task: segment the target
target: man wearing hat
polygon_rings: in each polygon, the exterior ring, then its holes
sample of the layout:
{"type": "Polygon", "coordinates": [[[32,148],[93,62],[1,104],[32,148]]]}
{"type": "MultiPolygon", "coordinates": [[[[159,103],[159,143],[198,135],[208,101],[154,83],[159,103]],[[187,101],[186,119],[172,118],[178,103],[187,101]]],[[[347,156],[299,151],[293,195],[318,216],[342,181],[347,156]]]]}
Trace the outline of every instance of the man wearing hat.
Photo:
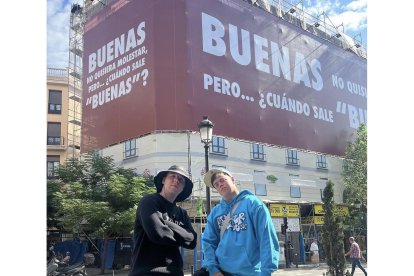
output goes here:
{"type": "Polygon", "coordinates": [[[189,249],[194,249],[197,241],[197,235],[192,226],[186,210],[176,205],[176,202],[182,202],[192,194],[193,183],[189,178],[185,169],[177,165],[173,165],[167,170],[159,172],[153,179],[158,193],[145,196],[140,202],[137,210],[133,236],[134,246],[132,254],[131,270],[128,276],[147,275],[183,275],[183,262],[179,248],[182,247],[189,249]]]}
{"type": "Polygon", "coordinates": [[[268,209],[262,201],[247,190],[238,191],[234,178],[230,172],[223,168],[216,168],[208,171],[205,175],[204,180],[206,185],[217,190],[222,197],[218,205],[212,210],[207,219],[207,224],[202,236],[202,246],[204,253],[204,259],[203,266],[208,271],[210,276],[235,275],[253,275],[270,276],[272,272],[276,271],[278,267],[279,255],[279,242],[268,209]]]}

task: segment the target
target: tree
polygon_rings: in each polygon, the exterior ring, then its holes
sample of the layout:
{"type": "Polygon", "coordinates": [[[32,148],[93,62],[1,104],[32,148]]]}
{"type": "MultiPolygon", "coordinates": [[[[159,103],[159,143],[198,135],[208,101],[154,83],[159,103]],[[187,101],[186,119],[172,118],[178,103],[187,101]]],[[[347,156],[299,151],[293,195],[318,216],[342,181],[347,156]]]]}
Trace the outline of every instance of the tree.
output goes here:
{"type": "Polygon", "coordinates": [[[56,183],[59,183],[59,189],[50,196],[50,207],[54,210],[58,209],[55,214],[64,228],[74,233],[78,233],[86,229],[104,239],[104,250],[101,259],[101,275],[105,270],[105,258],[107,249],[108,239],[117,235],[127,235],[132,233],[137,205],[145,194],[156,192],[151,178],[139,177],[131,170],[117,167],[111,157],[101,157],[95,153],[87,154],[83,161],[75,159],[70,160],[59,168],[57,179],[48,182],[48,191],[56,187],[56,183]]]}
{"type": "Polygon", "coordinates": [[[345,159],[342,174],[343,182],[345,186],[344,197],[344,202],[353,205],[361,205],[362,208],[352,209],[349,217],[347,220],[347,224],[359,229],[366,229],[366,217],[367,195],[367,127],[362,123],[356,133],[356,136],[353,142],[349,142],[347,146],[345,159]]]}
{"type": "Polygon", "coordinates": [[[342,175],[343,180],[346,190],[345,192],[346,196],[346,203],[356,203],[357,198],[361,203],[366,205],[367,201],[367,130],[365,125],[361,124],[357,132],[356,133],[356,137],[354,141],[348,143],[345,155],[345,158],[342,175]]]}
{"type": "Polygon", "coordinates": [[[324,220],[324,224],[322,228],[322,232],[323,244],[326,255],[327,264],[329,268],[328,275],[342,276],[344,275],[345,263],[346,263],[344,247],[344,239],[342,218],[334,213],[334,190],[333,188],[334,184],[330,181],[328,181],[324,189],[323,194],[324,212],[325,210],[324,220]]]}

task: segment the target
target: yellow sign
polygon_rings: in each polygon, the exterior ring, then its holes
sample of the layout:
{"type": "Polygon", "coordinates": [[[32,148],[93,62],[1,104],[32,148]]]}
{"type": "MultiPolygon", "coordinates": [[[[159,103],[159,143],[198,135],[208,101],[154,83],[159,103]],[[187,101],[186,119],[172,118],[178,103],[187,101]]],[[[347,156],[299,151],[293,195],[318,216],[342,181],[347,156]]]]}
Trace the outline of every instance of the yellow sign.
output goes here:
{"type": "Polygon", "coordinates": [[[270,203],[269,210],[270,208],[270,213],[272,217],[299,217],[300,215],[299,205],[295,204],[280,204],[270,203]]]}
{"type": "Polygon", "coordinates": [[[312,217],[305,217],[301,218],[301,224],[312,224],[323,225],[324,223],[324,216],[316,216],[312,217]]]}
{"type": "MultiPolygon", "coordinates": [[[[337,205],[335,205],[334,208],[334,213],[335,215],[344,216],[349,216],[349,210],[347,206],[337,205]]],[[[317,215],[324,215],[325,213],[323,207],[323,205],[319,204],[315,204],[314,207],[314,214],[317,215]]]]}
{"type": "Polygon", "coordinates": [[[324,216],[314,216],[314,223],[318,225],[323,225],[324,223],[324,216]]]}
{"type": "Polygon", "coordinates": [[[301,224],[313,224],[313,218],[311,217],[305,217],[301,218],[301,224]]]}

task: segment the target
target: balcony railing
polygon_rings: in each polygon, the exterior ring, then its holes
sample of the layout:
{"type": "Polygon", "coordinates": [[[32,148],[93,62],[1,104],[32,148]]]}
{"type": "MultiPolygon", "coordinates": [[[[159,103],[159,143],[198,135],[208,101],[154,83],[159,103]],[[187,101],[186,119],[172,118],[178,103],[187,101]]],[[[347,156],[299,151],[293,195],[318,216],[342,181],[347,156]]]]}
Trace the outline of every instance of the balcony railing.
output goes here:
{"type": "Polygon", "coordinates": [[[297,158],[287,156],[286,159],[286,165],[296,166],[300,166],[300,162],[298,161],[301,161],[297,158]]]}
{"type": "Polygon", "coordinates": [[[68,71],[67,69],[51,68],[47,68],[47,76],[50,77],[68,77],[68,71]]]}
{"type": "Polygon", "coordinates": [[[262,162],[266,161],[266,154],[261,152],[258,152],[252,151],[251,150],[250,155],[251,160],[260,161],[264,161],[262,162]]]}
{"type": "Polygon", "coordinates": [[[316,167],[319,169],[329,169],[327,168],[327,164],[326,162],[318,161],[316,163],[316,167]]]}
{"type": "Polygon", "coordinates": [[[50,146],[63,146],[65,145],[64,141],[64,137],[62,136],[48,136],[47,139],[47,145],[50,146]]]}

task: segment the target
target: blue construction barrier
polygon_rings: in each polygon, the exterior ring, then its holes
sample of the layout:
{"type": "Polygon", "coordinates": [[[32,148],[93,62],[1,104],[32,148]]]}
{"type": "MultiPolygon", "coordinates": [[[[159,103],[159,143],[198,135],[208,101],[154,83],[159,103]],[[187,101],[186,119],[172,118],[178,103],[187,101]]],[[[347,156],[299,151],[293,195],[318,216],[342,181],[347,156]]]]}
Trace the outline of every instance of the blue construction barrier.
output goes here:
{"type": "Polygon", "coordinates": [[[67,240],[69,241],[65,241],[55,244],[53,247],[53,251],[56,253],[60,253],[63,257],[66,256],[66,252],[70,252],[70,259],[69,263],[70,265],[84,261],[83,260],[84,255],[88,250],[88,242],[86,241],[72,240],[67,240]]]}
{"type": "MultiPolygon", "coordinates": [[[[114,239],[109,239],[108,242],[106,255],[105,268],[108,269],[112,268],[114,259],[115,251],[116,240],[114,239]]],[[[103,239],[99,239],[98,241],[99,255],[100,256],[102,256],[104,251],[103,244],[103,239]]],[[[100,257],[97,259],[97,263],[98,267],[101,267],[101,257],[100,257]]]]}

